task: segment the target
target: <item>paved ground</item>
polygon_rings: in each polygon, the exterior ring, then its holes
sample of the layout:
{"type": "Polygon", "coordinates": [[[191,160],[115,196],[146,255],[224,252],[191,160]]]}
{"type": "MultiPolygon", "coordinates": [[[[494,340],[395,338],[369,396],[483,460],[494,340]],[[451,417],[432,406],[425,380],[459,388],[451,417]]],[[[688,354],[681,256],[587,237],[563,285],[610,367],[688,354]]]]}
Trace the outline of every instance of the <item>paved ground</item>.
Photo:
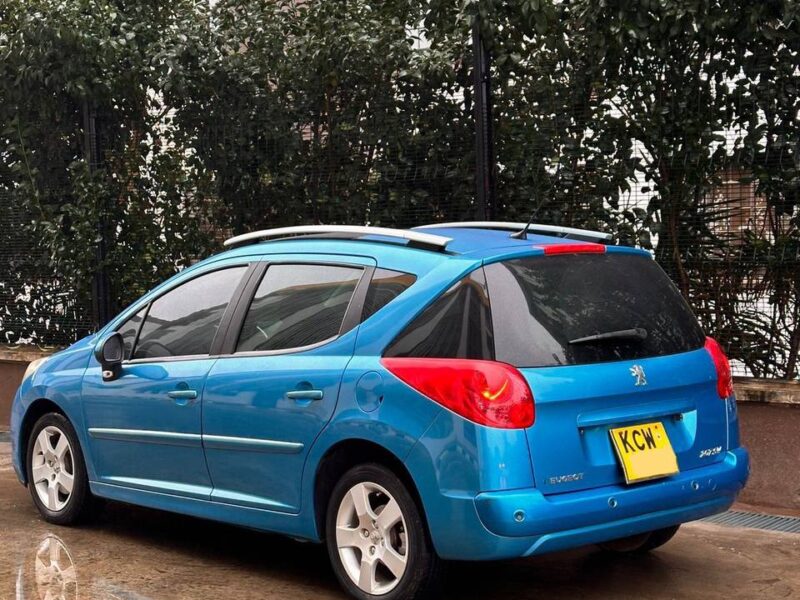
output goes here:
{"type": "MultiPolygon", "coordinates": [[[[9,444],[0,442],[0,600],[97,598],[127,600],[158,599],[256,599],[342,599],[322,547],[194,519],[110,503],[94,525],[75,529],[51,526],[39,519],[26,490],[16,482],[8,458],[9,444]]],[[[645,557],[612,557],[591,548],[504,563],[456,564],[449,568],[444,598],[464,600],[494,598],[520,600],[549,597],[591,599],[651,598],[656,599],[689,598],[800,598],[800,536],[720,527],[704,524],[686,525],[671,544],[645,557]]]]}

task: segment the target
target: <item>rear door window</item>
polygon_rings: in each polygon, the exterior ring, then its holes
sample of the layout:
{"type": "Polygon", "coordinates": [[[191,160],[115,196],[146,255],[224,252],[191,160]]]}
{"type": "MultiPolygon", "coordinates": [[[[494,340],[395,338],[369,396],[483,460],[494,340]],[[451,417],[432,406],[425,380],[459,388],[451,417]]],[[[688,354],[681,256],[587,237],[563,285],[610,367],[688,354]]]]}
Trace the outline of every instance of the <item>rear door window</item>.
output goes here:
{"type": "Polygon", "coordinates": [[[244,321],[236,349],[236,352],[285,350],[304,347],[331,339],[338,335],[355,289],[363,273],[363,269],[343,266],[308,264],[278,264],[269,266],[255,294],[244,321]]]}
{"type": "Polygon", "coordinates": [[[648,256],[610,253],[521,258],[485,266],[488,289],[491,298],[497,360],[523,367],[587,364],[675,354],[701,348],[704,343],[704,335],[689,307],[663,270],[648,256]],[[586,337],[610,333],[605,339],[586,342],[586,337]],[[638,330],[638,336],[630,336],[631,330],[638,330]]]}
{"type": "Polygon", "coordinates": [[[488,297],[483,269],[478,269],[454,285],[412,321],[387,349],[383,356],[392,357],[462,358],[469,359],[492,359],[494,353],[492,324],[488,297]]]}

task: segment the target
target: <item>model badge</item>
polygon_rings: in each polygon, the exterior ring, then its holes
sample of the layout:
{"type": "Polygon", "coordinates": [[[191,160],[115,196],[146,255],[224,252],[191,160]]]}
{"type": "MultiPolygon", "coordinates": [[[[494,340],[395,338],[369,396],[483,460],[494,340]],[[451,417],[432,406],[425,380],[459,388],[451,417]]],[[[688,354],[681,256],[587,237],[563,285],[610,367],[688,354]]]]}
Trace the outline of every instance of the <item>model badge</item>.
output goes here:
{"type": "Polygon", "coordinates": [[[701,450],[699,454],[699,458],[706,458],[716,456],[722,452],[722,446],[717,446],[715,447],[701,450]]]}
{"type": "Polygon", "coordinates": [[[635,379],[635,386],[643,386],[647,385],[647,381],[643,367],[639,365],[633,365],[630,369],[630,373],[635,379]]]}
{"type": "Polygon", "coordinates": [[[583,480],[584,476],[583,472],[575,473],[550,477],[548,479],[548,483],[551,485],[573,482],[583,480]]]}

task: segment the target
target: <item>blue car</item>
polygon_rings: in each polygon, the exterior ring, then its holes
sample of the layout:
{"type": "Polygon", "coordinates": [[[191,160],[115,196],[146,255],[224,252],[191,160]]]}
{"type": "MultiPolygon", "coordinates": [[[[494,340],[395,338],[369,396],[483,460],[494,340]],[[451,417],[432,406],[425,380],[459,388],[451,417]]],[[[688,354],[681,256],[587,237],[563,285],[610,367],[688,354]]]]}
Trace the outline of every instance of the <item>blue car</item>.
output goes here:
{"type": "Polygon", "coordinates": [[[433,590],[443,560],[506,560],[595,543],[616,552],[643,552],[667,543],[682,523],[727,510],[748,478],[748,454],[740,444],[730,366],[718,343],[705,336],[681,295],[647,252],[608,244],[606,234],[541,225],[506,223],[450,223],[405,230],[349,226],[292,227],[250,233],[227,241],[229,249],[186,269],[135,302],[99,332],[28,368],[14,401],[12,419],[13,465],[44,519],[65,526],[90,515],[99,497],[232,523],[326,544],[335,575],[354,598],[419,598],[433,590]]]}

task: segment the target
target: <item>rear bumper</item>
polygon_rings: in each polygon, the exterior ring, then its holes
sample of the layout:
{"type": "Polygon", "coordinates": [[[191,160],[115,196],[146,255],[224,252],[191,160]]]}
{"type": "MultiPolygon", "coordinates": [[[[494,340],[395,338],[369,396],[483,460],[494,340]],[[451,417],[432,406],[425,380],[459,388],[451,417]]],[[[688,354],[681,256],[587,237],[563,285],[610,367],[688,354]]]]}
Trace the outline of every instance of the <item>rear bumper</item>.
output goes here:
{"type": "Polygon", "coordinates": [[[470,536],[472,544],[461,546],[451,558],[470,560],[500,559],[544,553],[624,537],[694,520],[726,510],[734,501],[749,476],[749,455],[743,447],[727,452],[722,461],[709,466],[685,472],[662,481],[630,486],[611,486],[590,490],[546,496],[536,489],[528,489],[483,493],[473,499],[480,524],[484,530],[484,536],[470,536]]]}

